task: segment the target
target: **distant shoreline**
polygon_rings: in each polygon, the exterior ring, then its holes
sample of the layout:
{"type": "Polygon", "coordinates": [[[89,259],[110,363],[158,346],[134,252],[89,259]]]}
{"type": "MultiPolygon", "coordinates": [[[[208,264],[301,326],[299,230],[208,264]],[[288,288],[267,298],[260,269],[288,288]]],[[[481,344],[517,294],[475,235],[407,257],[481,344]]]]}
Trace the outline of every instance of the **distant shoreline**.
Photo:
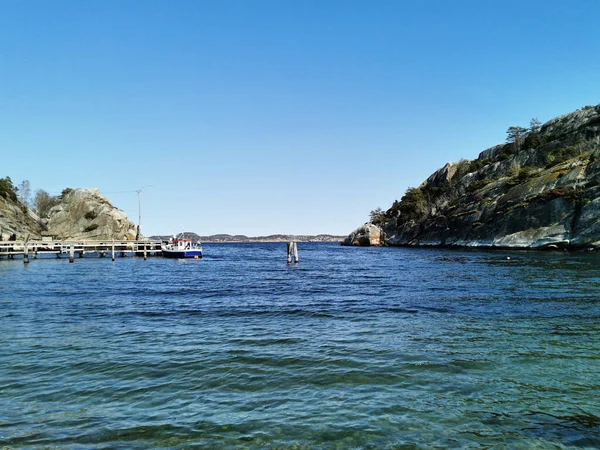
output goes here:
{"type": "MultiPolygon", "coordinates": [[[[206,236],[201,236],[192,232],[183,232],[183,238],[199,241],[203,243],[259,243],[296,241],[297,242],[341,242],[346,237],[325,234],[315,235],[275,235],[251,237],[243,235],[235,235],[221,234],[206,236]]],[[[150,239],[165,240],[171,239],[172,235],[159,235],[155,236],[151,236],[150,239]]]]}

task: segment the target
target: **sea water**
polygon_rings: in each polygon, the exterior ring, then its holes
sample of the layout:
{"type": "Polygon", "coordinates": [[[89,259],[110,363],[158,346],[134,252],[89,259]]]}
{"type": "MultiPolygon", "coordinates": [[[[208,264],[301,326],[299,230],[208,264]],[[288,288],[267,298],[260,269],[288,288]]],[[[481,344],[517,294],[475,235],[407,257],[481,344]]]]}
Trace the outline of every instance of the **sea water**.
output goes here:
{"type": "Polygon", "coordinates": [[[244,449],[558,448],[600,447],[600,258],[597,254],[385,248],[348,248],[333,244],[298,244],[300,264],[287,265],[285,243],[260,244],[205,244],[203,260],[111,258],[53,259],[0,261],[0,448],[113,449],[171,448],[244,449]]]}

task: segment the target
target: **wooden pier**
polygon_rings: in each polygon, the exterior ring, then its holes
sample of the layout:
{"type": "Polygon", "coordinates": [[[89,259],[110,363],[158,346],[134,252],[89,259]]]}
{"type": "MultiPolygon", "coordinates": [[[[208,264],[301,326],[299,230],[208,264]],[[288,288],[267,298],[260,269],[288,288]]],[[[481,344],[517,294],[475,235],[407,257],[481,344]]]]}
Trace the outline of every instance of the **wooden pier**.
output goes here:
{"type": "Polygon", "coordinates": [[[111,256],[113,262],[117,254],[124,258],[126,255],[141,256],[145,259],[149,256],[158,256],[162,255],[160,240],[142,240],[138,241],[116,240],[78,240],[48,241],[28,240],[26,241],[0,241],[0,259],[5,258],[12,259],[16,256],[23,258],[24,263],[28,263],[31,256],[35,259],[41,255],[54,255],[58,258],[68,255],[70,263],[74,261],[76,254],[80,259],[86,255],[92,255],[102,257],[111,256]]]}

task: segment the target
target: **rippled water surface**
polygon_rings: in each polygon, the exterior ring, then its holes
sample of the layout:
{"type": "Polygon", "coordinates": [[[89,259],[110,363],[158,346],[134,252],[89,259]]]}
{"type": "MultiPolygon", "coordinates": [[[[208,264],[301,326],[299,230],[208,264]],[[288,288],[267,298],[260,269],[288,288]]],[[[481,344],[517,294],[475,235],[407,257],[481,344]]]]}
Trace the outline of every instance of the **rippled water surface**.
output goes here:
{"type": "Polygon", "coordinates": [[[335,244],[298,244],[301,264],[287,266],[285,244],[205,244],[205,259],[186,261],[132,258],[86,258],[69,265],[67,260],[0,261],[0,448],[136,449],[141,448],[389,449],[412,448],[600,448],[600,256],[592,254],[430,250],[387,248],[345,248],[335,244]]]}

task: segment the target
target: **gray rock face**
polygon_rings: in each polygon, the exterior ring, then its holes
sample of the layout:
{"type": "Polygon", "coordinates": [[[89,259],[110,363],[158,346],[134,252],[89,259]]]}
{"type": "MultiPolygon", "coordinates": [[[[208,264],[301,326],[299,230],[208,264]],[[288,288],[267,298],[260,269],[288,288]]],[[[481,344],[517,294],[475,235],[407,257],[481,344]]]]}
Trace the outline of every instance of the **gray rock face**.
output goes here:
{"type": "Polygon", "coordinates": [[[42,227],[34,218],[27,208],[20,203],[11,201],[0,196],[0,235],[3,241],[7,240],[14,234],[18,240],[24,240],[29,233],[30,239],[39,239],[42,227]]]}
{"type": "MultiPolygon", "coordinates": [[[[476,160],[448,164],[433,174],[418,188],[408,190],[404,197],[387,210],[381,224],[384,238],[381,244],[398,245],[540,248],[600,248],[600,106],[589,107],[552,119],[542,126],[540,131],[526,135],[520,146],[502,144],[483,151],[476,160]]],[[[356,239],[356,230],[343,242],[347,245],[377,245],[362,239],[356,239]]]]}
{"type": "Polygon", "coordinates": [[[60,203],[52,208],[48,214],[47,225],[48,230],[59,239],[95,239],[134,240],[136,236],[136,225],[128,220],[125,212],[114,207],[109,200],[102,196],[98,189],[69,189],[64,191],[60,198],[60,203]]]}
{"type": "Polygon", "coordinates": [[[383,234],[382,230],[379,226],[369,223],[367,223],[359,227],[346,238],[342,243],[342,245],[353,246],[378,246],[383,244],[383,234]]]}

